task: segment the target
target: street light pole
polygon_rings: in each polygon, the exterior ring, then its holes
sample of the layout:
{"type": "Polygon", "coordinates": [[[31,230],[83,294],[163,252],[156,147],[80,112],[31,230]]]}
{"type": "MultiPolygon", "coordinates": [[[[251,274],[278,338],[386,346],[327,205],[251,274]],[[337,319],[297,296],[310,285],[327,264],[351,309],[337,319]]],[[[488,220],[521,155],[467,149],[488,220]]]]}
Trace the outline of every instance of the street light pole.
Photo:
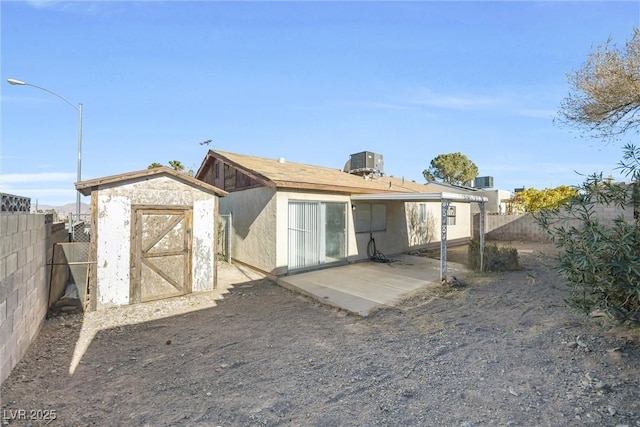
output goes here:
{"type": "MultiPolygon", "coordinates": [[[[11,85],[30,86],[45,91],[57,97],[78,111],[79,116],[78,133],[77,163],[77,182],[81,182],[81,169],[82,147],[82,102],[77,106],[62,96],[46,88],[15,79],[9,78],[7,80],[11,85]]],[[[76,207],[76,221],[80,221],[81,203],[80,192],[77,190],[76,207]]]]}

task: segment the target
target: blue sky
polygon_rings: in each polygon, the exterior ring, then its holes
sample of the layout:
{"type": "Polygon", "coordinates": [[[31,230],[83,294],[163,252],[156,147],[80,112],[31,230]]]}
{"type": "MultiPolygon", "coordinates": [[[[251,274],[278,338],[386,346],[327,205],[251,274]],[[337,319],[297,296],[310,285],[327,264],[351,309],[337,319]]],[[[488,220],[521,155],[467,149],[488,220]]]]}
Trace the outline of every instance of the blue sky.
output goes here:
{"type": "Polygon", "coordinates": [[[44,87],[68,99],[72,104],[83,103],[82,179],[88,179],[144,169],[151,163],[175,160],[197,170],[208,148],[332,167],[341,169],[352,153],[371,151],[384,155],[385,174],[423,182],[422,172],[436,155],[460,151],[477,164],[481,176],[493,176],[495,188],[511,190],[518,186],[544,188],[583,182],[576,172],[614,174],[624,142],[637,142],[633,136],[614,144],[604,144],[553,124],[554,115],[569,89],[565,75],[579,68],[591,50],[611,37],[621,46],[631,37],[633,26],[640,26],[640,2],[363,2],[184,2],[125,2],[5,1],[1,2],[1,104],[2,134],[0,182],[4,192],[33,198],[32,203],[55,205],[75,202],[78,115],[74,109],[56,97],[33,87],[8,85],[7,77],[44,87]],[[199,144],[212,139],[208,147],[199,144]]]}

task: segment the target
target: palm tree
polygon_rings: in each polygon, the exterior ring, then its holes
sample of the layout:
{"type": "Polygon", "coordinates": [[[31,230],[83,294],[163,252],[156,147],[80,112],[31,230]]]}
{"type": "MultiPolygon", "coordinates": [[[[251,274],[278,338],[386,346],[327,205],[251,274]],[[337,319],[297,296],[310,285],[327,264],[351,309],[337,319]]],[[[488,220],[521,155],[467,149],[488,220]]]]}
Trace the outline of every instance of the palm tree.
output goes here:
{"type": "Polygon", "coordinates": [[[184,166],[181,162],[176,160],[171,160],[173,161],[169,161],[169,165],[175,170],[179,172],[185,171],[184,170],[184,166]]]}

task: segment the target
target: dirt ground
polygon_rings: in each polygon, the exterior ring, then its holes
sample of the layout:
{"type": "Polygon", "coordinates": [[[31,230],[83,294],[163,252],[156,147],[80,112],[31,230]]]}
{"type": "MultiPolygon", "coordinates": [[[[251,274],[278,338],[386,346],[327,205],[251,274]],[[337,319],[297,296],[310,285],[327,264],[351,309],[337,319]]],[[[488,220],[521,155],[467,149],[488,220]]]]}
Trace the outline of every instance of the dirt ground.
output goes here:
{"type": "Polygon", "coordinates": [[[221,282],[238,284],[220,293],[163,302],[134,310],[112,310],[96,315],[62,317],[46,320],[41,333],[1,388],[3,425],[46,425],[45,415],[55,419],[48,424],[60,426],[176,426],[181,425],[226,426],[294,425],[299,426],[375,425],[484,426],[563,426],[567,425],[640,426],[640,345],[638,332],[603,326],[603,319],[586,319],[571,312],[562,301],[569,294],[556,275],[541,262],[536,253],[552,249],[548,246],[517,246],[523,271],[467,275],[465,288],[458,290],[433,287],[395,306],[361,318],[301,296],[247,271],[221,263],[221,282]]]}

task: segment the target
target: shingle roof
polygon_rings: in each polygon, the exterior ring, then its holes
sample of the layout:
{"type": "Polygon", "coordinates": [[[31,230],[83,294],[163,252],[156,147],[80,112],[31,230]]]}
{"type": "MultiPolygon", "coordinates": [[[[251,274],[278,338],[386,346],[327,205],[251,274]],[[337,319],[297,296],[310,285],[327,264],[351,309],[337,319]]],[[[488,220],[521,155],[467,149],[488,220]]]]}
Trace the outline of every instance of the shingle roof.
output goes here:
{"type": "Polygon", "coordinates": [[[445,190],[437,187],[442,185],[421,184],[403,179],[383,176],[371,176],[367,178],[347,173],[339,169],[330,168],[306,164],[252,156],[210,149],[196,177],[197,178],[206,165],[213,158],[218,158],[233,166],[266,185],[282,188],[294,188],[358,194],[389,192],[394,193],[422,193],[447,191],[462,192],[454,188],[445,190]]]}

